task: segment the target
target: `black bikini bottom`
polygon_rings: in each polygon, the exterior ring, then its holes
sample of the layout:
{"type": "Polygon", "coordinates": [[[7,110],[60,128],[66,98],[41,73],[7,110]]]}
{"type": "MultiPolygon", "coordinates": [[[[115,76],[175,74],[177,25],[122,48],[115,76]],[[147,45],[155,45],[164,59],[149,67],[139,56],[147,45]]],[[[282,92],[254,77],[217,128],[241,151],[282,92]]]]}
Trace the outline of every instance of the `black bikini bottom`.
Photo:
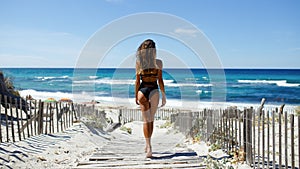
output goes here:
{"type": "Polygon", "coordinates": [[[155,94],[153,93],[158,91],[158,87],[157,82],[142,82],[139,88],[139,92],[140,90],[149,101],[149,99],[150,95],[155,94]]]}

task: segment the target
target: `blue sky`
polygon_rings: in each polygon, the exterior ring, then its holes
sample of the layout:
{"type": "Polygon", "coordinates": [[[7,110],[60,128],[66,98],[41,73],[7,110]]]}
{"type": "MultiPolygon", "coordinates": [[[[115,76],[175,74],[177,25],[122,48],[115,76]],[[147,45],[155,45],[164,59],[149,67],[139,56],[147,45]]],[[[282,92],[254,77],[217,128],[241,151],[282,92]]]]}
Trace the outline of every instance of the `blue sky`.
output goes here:
{"type": "MultiPolygon", "coordinates": [[[[218,0],[192,0],[188,1],[180,0],[154,0],[150,1],[138,0],[51,0],[29,0],[25,1],[7,0],[0,0],[0,67],[74,67],[84,46],[93,35],[106,25],[125,16],[146,12],[156,12],[170,14],[186,20],[201,30],[210,41],[218,54],[221,64],[226,68],[300,68],[300,1],[294,0],[247,0],[243,1],[233,0],[224,1],[218,0]]],[[[112,67],[118,67],[117,62],[126,56],[133,55],[139,44],[146,38],[155,38],[158,50],[167,51],[173,53],[181,60],[186,60],[188,66],[195,67],[203,67],[201,62],[193,60],[193,53],[187,49],[183,45],[169,38],[156,35],[146,34],[129,38],[116,46],[108,55],[101,66],[112,67]]]]}

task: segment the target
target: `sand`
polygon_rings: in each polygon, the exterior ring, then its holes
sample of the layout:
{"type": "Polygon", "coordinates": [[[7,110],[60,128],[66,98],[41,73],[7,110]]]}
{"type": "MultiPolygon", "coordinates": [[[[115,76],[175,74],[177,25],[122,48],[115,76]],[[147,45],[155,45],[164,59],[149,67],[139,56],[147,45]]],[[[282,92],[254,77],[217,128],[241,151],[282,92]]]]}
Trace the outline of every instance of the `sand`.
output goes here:
{"type": "MultiPolygon", "coordinates": [[[[83,121],[76,123],[72,126],[63,132],[45,135],[46,134],[31,137],[21,141],[5,143],[0,143],[0,168],[69,168],[76,167],[79,162],[86,161],[92,154],[97,152],[112,139],[118,136],[123,135],[124,131],[119,128],[111,133],[100,132],[97,130],[91,130],[90,126],[86,126],[86,120],[80,119],[83,121]]],[[[196,152],[198,156],[203,157],[211,156],[215,158],[220,158],[227,157],[227,154],[220,150],[209,152],[209,146],[203,142],[194,142],[179,133],[174,134],[174,137],[170,137],[173,141],[163,139],[165,135],[174,130],[171,126],[167,127],[160,127],[167,122],[164,120],[157,120],[155,123],[155,127],[153,135],[153,144],[164,144],[165,151],[171,151],[177,148],[179,148],[178,145],[183,145],[191,149],[196,152]]],[[[139,139],[141,143],[143,143],[142,122],[136,121],[128,123],[124,126],[132,129],[132,134],[128,135],[129,139],[139,139]]],[[[104,105],[102,103],[97,106],[105,111],[115,121],[119,106],[117,105],[104,105]]],[[[247,165],[242,163],[233,165],[234,168],[251,168],[247,165]]]]}
{"type": "Polygon", "coordinates": [[[64,132],[48,135],[44,135],[34,136],[23,141],[12,143],[2,143],[0,146],[1,152],[1,157],[0,161],[4,168],[69,168],[76,165],[78,161],[90,155],[99,148],[99,143],[103,143],[107,140],[103,137],[91,133],[91,131],[82,123],[76,123],[71,127],[64,132]]]}

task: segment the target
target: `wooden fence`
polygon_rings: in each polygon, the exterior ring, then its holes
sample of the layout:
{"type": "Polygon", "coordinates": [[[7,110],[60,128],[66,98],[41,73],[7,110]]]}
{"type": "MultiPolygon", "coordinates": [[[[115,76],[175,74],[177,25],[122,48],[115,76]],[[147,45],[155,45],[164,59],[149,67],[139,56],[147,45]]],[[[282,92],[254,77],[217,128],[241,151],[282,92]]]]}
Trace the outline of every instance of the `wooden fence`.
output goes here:
{"type": "MultiPolygon", "coordinates": [[[[159,109],[155,116],[155,119],[169,119],[179,131],[191,137],[195,138],[197,137],[206,142],[210,142],[210,144],[219,144],[219,146],[229,154],[243,152],[246,163],[255,168],[300,168],[300,137],[300,116],[296,116],[293,109],[284,111],[284,105],[275,109],[269,108],[264,108],[264,104],[263,101],[261,106],[255,109],[251,107],[240,110],[235,107],[230,107],[226,109],[204,109],[197,112],[193,111],[174,109],[159,109]]],[[[124,123],[136,120],[142,120],[141,114],[139,109],[122,109],[120,112],[120,119],[122,123],[124,123]]]]}
{"type": "Polygon", "coordinates": [[[76,115],[73,103],[67,102],[45,102],[34,100],[29,100],[28,102],[29,108],[27,112],[22,111],[22,102],[18,102],[16,101],[12,102],[11,98],[9,98],[5,95],[0,95],[0,109],[0,123],[1,121],[0,130],[0,142],[11,142],[20,141],[35,135],[44,134],[48,134],[57,132],[62,131],[71,126],[76,119],[76,115]],[[5,100],[2,103],[1,100],[5,100]],[[20,104],[19,106],[16,104],[20,104]]]}
{"type": "MultiPolygon", "coordinates": [[[[142,121],[142,115],[140,111],[142,110],[138,109],[133,109],[123,108],[125,109],[120,109],[119,118],[119,122],[123,124],[126,123],[134,121],[142,121]]],[[[177,109],[158,109],[155,115],[155,120],[170,120],[171,116],[171,114],[177,113],[180,111],[177,109]]]]}
{"type": "MultiPolygon", "coordinates": [[[[161,108],[156,112],[155,119],[170,120],[179,131],[191,137],[200,139],[211,144],[219,144],[221,148],[230,154],[242,151],[245,153],[245,162],[255,168],[300,168],[300,116],[296,116],[293,110],[284,110],[284,105],[275,109],[264,108],[263,103],[260,107],[256,108],[251,107],[240,110],[234,107],[230,107],[225,109],[205,109],[197,111],[161,108]]],[[[67,102],[55,102],[51,103],[39,101],[27,101],[31,108],[25,113],[22,109],[22,103],[15,101],[15,105],[8,103],[8,99],[12,99],[0,95],[4,103],[0,110],[0,142],[8,142],[22,140],[35,135],[55,133],[64,130],[72,125],[74,121],[78,120],[83,117],[88,117],[96,121],[103,127],[107,127],[107,120],[105,116],[105,112],[94,107],[81,104],[75,104],[67,102]]],[[[129,122],[137,120],[143,120],[139,109],[128,109],[124,108],[119,110],[119,122],[123,124],[129,122]]]]}

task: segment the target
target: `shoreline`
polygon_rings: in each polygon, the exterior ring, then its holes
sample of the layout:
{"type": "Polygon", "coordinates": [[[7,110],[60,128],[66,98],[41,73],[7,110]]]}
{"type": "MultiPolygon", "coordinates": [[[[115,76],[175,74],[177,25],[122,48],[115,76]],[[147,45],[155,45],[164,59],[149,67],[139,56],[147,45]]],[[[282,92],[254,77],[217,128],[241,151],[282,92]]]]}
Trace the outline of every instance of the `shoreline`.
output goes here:
{"type": "MultiPolygon", "coordinates": [[[[89,95],[85,94],[79,94],[65,93],[57,92],[59,93],[49,92],[37,92],[33,90],[21,90],[20,93],[22,97],[27,97],[25,96],[30,95],[34,98],[38,100],[45,100],[49,98],[53,98],[57,100],[64,98],[69,98],[75,102],[73,103],[86,104],[92,104],[92,100],[99,103],[93,103],[94,104],[102,106],[102,105],[110,107],[116,107],[137,108],[140,106],[136,105],[134,98],[130,98],[108,97],[93,97],[89,95]]],[[[248,108],[252,107],[255,109],[259,108],[261,100],[255,103],[247,102],[218,102],[200,101],[202,100],[194,101],[190,100],[170,99],[167,98],[167,104],[163,108],[187,109],[194,111],[203,109],[207,108],[208,109],[216,109],[232,107],[236,107],[239,109],[243,110],[244,108],[248,108]]],[[[267,99],[264,108],[271,110],[276,108],[280,108],[280,105],[285,104],[284,109],[285,110],[290,112],[295,110],[298,105],[288,104],[283,103],[281,104],[279,103],[268,103],[267,99]]],[[[158,109],[162,107],[160,107],[161,102],[160,101],[158,109]]]]}

